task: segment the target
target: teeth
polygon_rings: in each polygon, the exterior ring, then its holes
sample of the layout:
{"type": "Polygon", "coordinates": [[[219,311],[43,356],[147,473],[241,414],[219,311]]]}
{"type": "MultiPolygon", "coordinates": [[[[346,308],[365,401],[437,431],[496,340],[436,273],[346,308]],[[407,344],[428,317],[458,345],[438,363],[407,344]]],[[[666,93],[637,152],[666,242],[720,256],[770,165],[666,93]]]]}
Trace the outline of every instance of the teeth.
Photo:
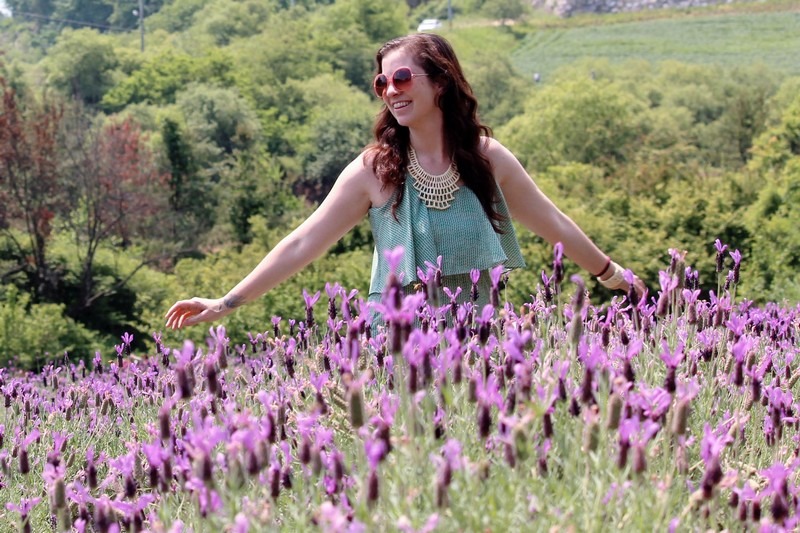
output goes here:
{"type": "Polygon", "coordinates": [[[409,102],[398,102],[393,104],[393,108],[395,109],[399,109],[405,107],[409,105],[409,102]]]}

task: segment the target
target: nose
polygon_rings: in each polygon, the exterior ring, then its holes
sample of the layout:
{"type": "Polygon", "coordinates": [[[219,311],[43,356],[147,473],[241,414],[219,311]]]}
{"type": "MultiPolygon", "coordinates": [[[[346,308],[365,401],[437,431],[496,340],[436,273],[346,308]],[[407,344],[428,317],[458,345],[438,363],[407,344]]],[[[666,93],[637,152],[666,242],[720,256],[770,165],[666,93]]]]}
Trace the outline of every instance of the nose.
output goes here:
{"type": "Polygon", "coordinates": [[[390,78],[387,83],[387,86],[385,92],[386,95],[389,96],[397,94],[401,92],[395,85],[393,81],[390,78]]]}

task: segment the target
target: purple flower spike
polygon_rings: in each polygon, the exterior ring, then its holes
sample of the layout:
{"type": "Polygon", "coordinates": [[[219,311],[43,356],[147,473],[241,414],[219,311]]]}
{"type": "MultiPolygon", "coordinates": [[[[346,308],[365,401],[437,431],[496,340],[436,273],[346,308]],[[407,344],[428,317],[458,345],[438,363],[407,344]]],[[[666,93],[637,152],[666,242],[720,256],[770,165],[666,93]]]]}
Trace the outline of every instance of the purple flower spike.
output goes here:
{"type": "Polygon", "coordinates": [[[125,345],[129,347],[133,341],[135,337],[131,334],[126,332],[121,336],[121,339],[125,345]]]}
{"type": "Polygon", "coordinates": [[[563,259],[563,243],[559,242],[555,244],[554,249],[554,257],[555,261],[560,263],[563,259]]]}
{"type": "Polygon", "coordinates": [[[386,457],[387,451],[387,447],[385,441],[381,439],[367,439],[364,444],[367,461],[371,469],[376,470],[380,462],[386,457]]]}
{"type": "Polygon", "coordinates": [[[392,249],[384,251],[384,255],[387,261],[390,273],[394,273],[396,276],[400,262],[405,254],[405,250],[403,246],[398,246],[392,249]]]}
{"type": "Polygon", "coordinates": [[[740,269],[742,256],[740,251],[737,249],[729,253],[734,262],[734,266],[732,272],[732,281],[734,284],[738,284],[740,280],[740,269]]]}
{"type": "Polygon", "coordinates": [[[716,272],[718,273],[722,271],[723,267],[724,252],[727,250],[728,246],[724,244],[718,239],[716,239],[714,245],[717,251],[716,260],[716,272]]]}
{"type": "Polygon", "coordinates": [[[500,279],[504,270],[504,265],[498,265],[490,270],[490,277],[491,283],[493,287],[497,287],[499,285],[500,279]]]}
{"type": "Polygon", "coordinates": [[[729,253],[734,262],[734,266],[738,266],[741,262],[742,257],[741,252],[737,249],[735,249],[735,250],[729,253]]]}
{"type": "Polygon", "coordinates": [[[313,307],[319,299],[321,295],[321,291],[317,291],[313,296],[308,293],[306,289],[303,289],[303,297],[307,308],[313,307]]]}
{"type": "Polygon", "coordinates": [[[12,511],[20,513],[21,516],[27,516],[32,509],[40,502],[42,498],[38,497],[34,498],[25,498],[21,499],[19,505],[12,502],[6,503],[6,509],[12,511]]]}
{"type": "Polygon", "coordinates": [[[480,270],[476,269],[472,269],[470,272],[470,277],[471,281],[473,284],[477,284],[479,280],[480,276],[480,270]]]}

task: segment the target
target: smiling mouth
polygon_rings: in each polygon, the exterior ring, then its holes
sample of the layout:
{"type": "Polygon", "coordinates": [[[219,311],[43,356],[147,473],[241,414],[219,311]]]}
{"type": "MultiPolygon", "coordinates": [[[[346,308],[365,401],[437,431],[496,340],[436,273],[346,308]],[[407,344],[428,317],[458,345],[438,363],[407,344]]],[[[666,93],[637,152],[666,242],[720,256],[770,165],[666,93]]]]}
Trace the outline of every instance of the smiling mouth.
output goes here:
{"type": "Polygon", "coordinates": [[[396,102],[392,104],[392,108],[396,110],[406,107],[411,103],[407,101],[403,101],[401,102],[396,102]]]}

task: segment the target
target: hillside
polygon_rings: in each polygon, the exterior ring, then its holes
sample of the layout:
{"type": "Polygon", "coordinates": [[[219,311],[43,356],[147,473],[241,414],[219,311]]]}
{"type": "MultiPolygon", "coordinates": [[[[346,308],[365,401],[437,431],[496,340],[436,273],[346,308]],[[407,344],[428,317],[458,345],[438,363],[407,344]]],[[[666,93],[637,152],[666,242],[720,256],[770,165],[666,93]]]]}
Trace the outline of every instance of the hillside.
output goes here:
{"type": "Polygon", "coordinates": [[[682,12],[663,12],[663,18],[651,20],[614,22],[614,16],[589,17],[585,16],[564,27],[543,27],[533,29],[511,55],[515,66],[528,77],[538,72],[545,81],[558,67],[586,57],[606,58],[615,63],[637,58],[657,62],[668,60],[699,64],[713,64],[730,67],[758,64],[789,74],[800,74],[800,62],[796,59],[800,46],[800,11],[788,6],[785,12],[761,12],[717,13],[692,15],[682,12]]]}

